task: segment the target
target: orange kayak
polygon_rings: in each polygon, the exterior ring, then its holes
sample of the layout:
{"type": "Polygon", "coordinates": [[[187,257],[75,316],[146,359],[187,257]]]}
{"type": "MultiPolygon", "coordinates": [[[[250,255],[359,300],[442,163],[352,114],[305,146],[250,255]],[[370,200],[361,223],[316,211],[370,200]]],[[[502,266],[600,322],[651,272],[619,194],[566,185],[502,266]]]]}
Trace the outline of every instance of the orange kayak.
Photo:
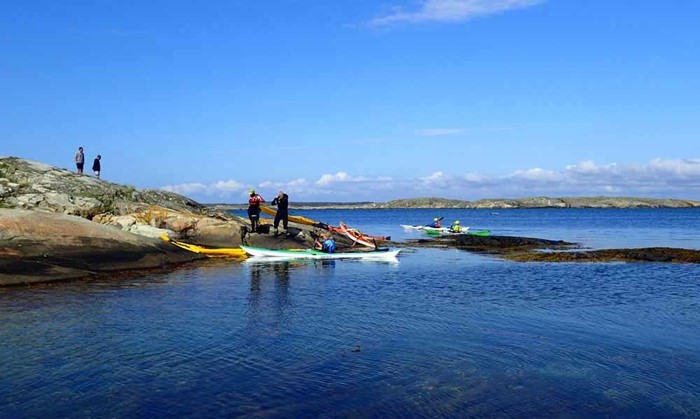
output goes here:
{"type": "Polygon", "coordinates": [[[371,248],[376,248],[376,246],[391,239],[390,237],[386,236],[377,236],[365,234],[358,230],[350,227],[341,221],[339,224],[339,227],[328,227],[333,229],[332,231],[345,235],[349,238],[354,242],[371,248]]]}

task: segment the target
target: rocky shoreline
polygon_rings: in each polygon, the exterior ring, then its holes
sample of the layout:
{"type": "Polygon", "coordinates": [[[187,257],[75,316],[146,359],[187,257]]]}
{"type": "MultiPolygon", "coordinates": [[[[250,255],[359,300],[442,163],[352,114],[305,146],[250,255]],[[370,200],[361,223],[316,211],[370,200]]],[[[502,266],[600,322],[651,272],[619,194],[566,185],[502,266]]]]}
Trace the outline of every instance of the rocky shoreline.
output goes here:
{"type": "MultiPolygon", "coordinates": [[[[514,199],[485,199],[474,201],[453,200],[435,197],[433,198],[420,198],[393,200],[386,202],[370,202],[328,203],[298,202],[293,203],[294,208],[304,210],[335,209],[515,209],[538,208],[700,208],[700,202],[696,201],[679,199],[664,199],[613,197],[537,197],[514,199]]],[[[241,210],[247,207],[243,204],[204,204],[209,208],[217,210],[241,210]]]]}
{"type": "Polygon", "coordinates": [[[406,243],[410,246],[419,247],[448,248],[456,248],[467,251],[501,258],[518,262],[653,262],[676,263],[700,263],[700,250],[655,247],[651,248],[605,249],[590,250],[582,248],[580,244],[567,242],[525,237],[499,236],[487,236],[463,235],[461,236],[445,236],[433,238],[411,240],[406,243]]]}
{"type": "MultiPolygon", "coordinates": [[[[0,158],[0,286],[13,286],[93,277],[97,275],[116,275],[128,271],[152,269],[169,269],[173,266],[203,259],[202,255],[181,249],[160,239],[161,235],[204,246],[235,248],[242,244],[273,248],[310,247],[319,232],[312,226],[290,223],[289,231],[281,236],[273,233],[268,219],[257,233],[250,233],[247,219],[233,215],[226,210],[246,208],[239,205],[204,205],[181,195],[157,190],[141,190],[74,173],[42,163],[13,157],[0,158]]],[[[700,252],[683,249],[619,249],[607,251],[591,251],[576,250],[576,244],[531,238],[494,236],[488,237],[460,236],[456,238],[437,238],[390,244],[405,247],[452,247],[516,261],[568,262],[574,261],[645,261],[680,263],[700,263],[700,252]]],[[[314,204],[308,208],[350,208],[354,209],[385,208],[580,208],[677,208],[700,207],[700,203],[684,200],[662,200],[627,198],[531,198],[519,200],[483,200],[474,202],[447,200],[439,198],[422,198],[382,203],[314,204]]],[[[353,245],[347,237],[334,234],[340,251],[353,245]]]]}

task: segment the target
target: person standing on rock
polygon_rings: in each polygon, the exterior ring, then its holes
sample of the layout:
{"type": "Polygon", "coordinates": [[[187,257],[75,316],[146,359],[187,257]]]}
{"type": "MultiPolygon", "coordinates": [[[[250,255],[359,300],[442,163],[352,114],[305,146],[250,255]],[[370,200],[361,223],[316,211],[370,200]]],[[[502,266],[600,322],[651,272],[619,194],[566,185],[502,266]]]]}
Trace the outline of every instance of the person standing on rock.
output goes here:
{"type": "Polygon", "coordinates": [[[84,156],[83,147],[79,147],[77,152],[76,153],[74,158],[76,166],[76,173],[81,174],[83,173],[84,161],[84,156]]]}
{"type": "Polygon", "coordinates": [[[274,225],[275,235],[279,234],[278,233],[278,227],[281,220],[282,222],[283,228],[286,233],[288,226],[288,207],[289,203],[288,200],[289,198],[287,194],[282,191],[279,191],[277,196],[272,200],[271,205],[277,205],[277,211],[274,220],[274,225]]]}
{"type": "Polygon", "coordinates": [[[251,232],[258,232],[260,212],[261,213],[260,204],[267,202],[260,195],[256,194],[254,189],[249,189],[249,201],[248,214],[251,224],[251,232]]]}
{"type": "Polygon", "coordinates": [[[101,155],[97,155],[97,156],[94,160],[93,164],[92,169],[97,179],[98,178],[99,180],[100,176],[101,166],[100,162],[101,158],[101,155]]]}

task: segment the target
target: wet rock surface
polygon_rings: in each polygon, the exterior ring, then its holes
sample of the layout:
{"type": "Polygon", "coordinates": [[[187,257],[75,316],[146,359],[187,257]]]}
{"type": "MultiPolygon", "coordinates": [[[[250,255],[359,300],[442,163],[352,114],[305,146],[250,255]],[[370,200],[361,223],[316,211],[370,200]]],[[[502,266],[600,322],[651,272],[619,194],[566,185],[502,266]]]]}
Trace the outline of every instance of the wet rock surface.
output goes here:
{"type": "Polygon", "coordinates": [[[463,235],[457,236],[443,236],[432,239],[419,239],[411,242],[416,244],[431,247],[453,247],[465,250],[482,253],[501,253],[539,249],[569,249],[578,247],[578,244],[561,241],[524,237],[502,236],[495,235],[489,236],[463,235]]]}
{"type": "Polygon", "coordinates": [[[504,255],[507,259],[524,262],[650,262],[673,263],[700,263],[700,251],[694,250],[674,248],[634,248],[630,249],[610,249],[568,252],[554,252],[546,253],[542,252],[518,253],[504,255]]]}
{"type": "Polygon", "coordinates": [[[651,262],[674,263],[700,263],[700,251],[696,250],[675,248],[637,248],[588,250],[581,248],[581,244],[526,237],[498,236],[480,236],[462,235],[412,240],[407,243],[414,247],[425,247],[456,248],[472,252],[491,255],[518,262],[651,262]]]}

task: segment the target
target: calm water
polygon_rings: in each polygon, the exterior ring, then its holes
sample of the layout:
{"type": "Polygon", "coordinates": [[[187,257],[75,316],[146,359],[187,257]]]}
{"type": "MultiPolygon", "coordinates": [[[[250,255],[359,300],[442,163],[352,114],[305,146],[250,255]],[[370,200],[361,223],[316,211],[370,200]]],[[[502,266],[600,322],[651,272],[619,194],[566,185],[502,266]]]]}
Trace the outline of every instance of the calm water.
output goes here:
{"type": "MultiPolygon", "coordinates": [[[[700,417],[700,267],[695,265],[645,264],[581,264],[513,263],[453,250],[422,249],[402,254],[397,263],[347,261],[260,263],[213,262],[164,274],[150,274],[131,279],[0,290],[0,417],[349,417],[700,417]]],[[[335,224],[339,219],[374,234],[389,234],[398,239],[420,236],[402,230],[397,224],[423,224],[435,215],[456,218],[475,229],[490,228],[495,234],[520,235],[576,241],[590,247],[666,246],[700,248],[700,210],[651,210],[383,211],[326,211],[307,211],[308,216],[335,224]]]]}

